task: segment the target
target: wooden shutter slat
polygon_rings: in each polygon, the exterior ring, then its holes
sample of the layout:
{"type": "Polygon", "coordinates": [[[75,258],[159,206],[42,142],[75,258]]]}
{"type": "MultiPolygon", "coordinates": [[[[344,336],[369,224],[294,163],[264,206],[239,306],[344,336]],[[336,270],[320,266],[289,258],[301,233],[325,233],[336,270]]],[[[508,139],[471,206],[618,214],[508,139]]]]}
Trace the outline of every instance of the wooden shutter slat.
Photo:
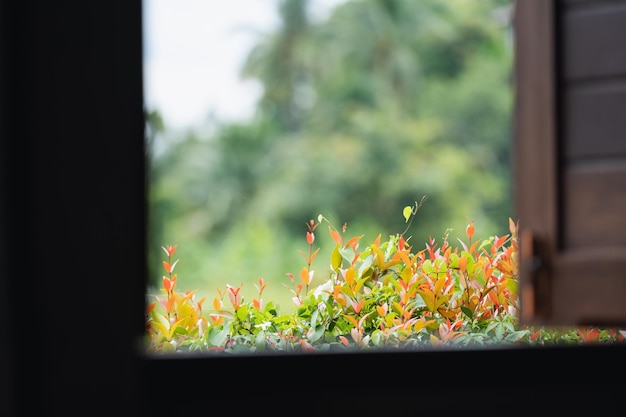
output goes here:
{"type": "Polygon", "coordinates": [[[610,325],[626,324],[626,145],[625,141],[626,77],[626,2],[565,2],[554,0],[525,0],[516,2],[515,16],[516,32],[516,96],[514,144],[516,215],[520,223],[520,318],[522,323],[537,325],[571,326],[587,324],[610,325]]]}
{"type": "MultiPolygon", "coordinates": [[[[570,87],[565,94],[564,105],[565,120],[563,133],[567,140],[565,145],[564,154],[567,159],[626,156],[626,93],[626,77],[618,83],[600,83],[592,87],[578,88],[574,86],[570,87]]],[[[626,38],[624,44],[624,54],[626,57],[626,38]]]]}
{"type": "Polygon", "coordinates": [[[622,167],[613,169],[583,169],[566,171],[564,182],[564,199],[567,209],[564,213],[563,242],[563,248],[601,248],[617,246],[626,247],[626,161],[622,167]]]}
{"type": "Polygon", "coordinates": [[[626,18],[626,1],[614,1],[609,3],[589,2],[584,9],[574,10],[570,13],[563,13],[563,31],[562,56],[564,63],[563,67],[565,79],[582,79],[604,77],[609,77],[626,72],[626,55],[623,50],[626,40],[626,26],[623,22],[626,18]],[[616,51],[610,46],[619,46],[620,50],[616,51]]]}
{"type": "Polygon", "coordinates": [[[624,296],[626,292],[626,250],[622,248],[608,248],[601,250],[574,250],[561,253],[553,265],[554,275],[551,282],[553,298],[553,304],[551,322],[558,324],[593,325],[623,325],[626,314],[626,300],[624,296]]]}

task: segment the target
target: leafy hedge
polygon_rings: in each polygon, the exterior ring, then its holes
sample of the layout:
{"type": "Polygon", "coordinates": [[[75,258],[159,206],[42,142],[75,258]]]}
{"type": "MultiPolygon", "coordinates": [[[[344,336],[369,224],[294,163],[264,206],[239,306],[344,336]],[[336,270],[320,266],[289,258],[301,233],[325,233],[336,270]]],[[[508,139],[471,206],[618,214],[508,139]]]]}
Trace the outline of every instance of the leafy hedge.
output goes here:
{"type": "Polygon", "coordinates": [[[418,348],[441,346],[458,347],[474,346],[539,345],[562,343],[623,342],[626,331],[591,327],[577,328],[536,328],[521,326],[518,322],[518,224],[509,218],[509,234],[480,240],[474,238],[474,221],[466,226],[466,241],[449,242],[447,232],[440,243],[431,238],[424,248],[415,249],[404,236],[421,204],[416,202],[414,206],[406,206],[403,213],[408,224],[404,232],[384,239],[379,235],[365,247],[362,235],[348,236],[346,224],[338,230],[323,215],[306,223],[307,252],[301,251],[306,263],[297,277],[290,274],[292,298],[297,307],[292,314],[282,314],[274,302],[262,300],[266,282],[260,278],[257,285],[258,297],[248,302],[240,294],[241,288],[228,285],[212,300],[212,308],[205,309],[206,297],[196,301],[196,291],[176,291],[178,276],[174,272],[178,260],[173,260],[177,245],[162,247],[168,259],[163,261],[165,272],[159,294],[146,307],[146,342],[148,351],[158,353],[198,351],[235,353],[327,351],[337,349],[418,348]],[[335,245],[330,258],[328,278],[320,285],[313,286],[314,264],[320,248],[315,245],[316,230],[324,222],[335,245]]]}

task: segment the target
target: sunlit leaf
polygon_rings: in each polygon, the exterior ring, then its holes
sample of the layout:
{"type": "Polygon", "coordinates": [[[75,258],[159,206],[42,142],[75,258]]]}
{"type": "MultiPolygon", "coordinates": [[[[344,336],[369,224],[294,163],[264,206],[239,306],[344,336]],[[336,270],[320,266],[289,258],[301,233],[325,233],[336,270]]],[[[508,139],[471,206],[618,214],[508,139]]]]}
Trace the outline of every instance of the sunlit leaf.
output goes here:
{"type": "Polygon", "coordinates": [[[313,269],[309,271],[306,267],[303,267],[301,271],[301,275],[302,283],[307,286],[311,283],[314,273],[313,269]]]}
{"type": "Polygon", "coordinates": [[[387,313],[387,304],[385,303],[381,306],[376,306],[376,310],[381,317],[384,317],[387,313]]]}
{"type": "Polygon", "coordinates": [[[355,278],[355,271],[353,265],[346,270],[345,277],[344,277],[347,284],[351,286],[355,285],[354,284],[355,278]]]}
{"type": "Polygon", "coordinates": [[[358,246],[358,243],[360,240],[364,235],[358,235],[360,236],[355,236],[351,238],[346,242],[345,246],[348,247],[352,247],[355,251],[358,246]]]}
{"type": "Polygon", "coordinates": [[[358,328],[359,325],[357,321],[353,316],[344,314],[343,317],[345,318],[352,323],[355,328],[358,328]]]}
{"type": "Polygon", "coordinates": [[[376,259],[375,266],[379,268],[379,269],[383,269],[384,265],[384,255],[382,251],[379,247],[378,245],[374,244],[375,245],[371,245],[371,249],[374,253],[376,257],[376,259]]]}
{"type": "Polygon", "coordinates": [[[434,312],[435,310],[435,296],[431,290],[426,288],[422,289],[418,289],[417,291],[425,303],[429,311],[434,312]]]}
{"type": "Polygon", "coordinates": [[[333,250],[331,254],[331,267],[335,270],[341,267],[342,261],[342,256],[340,252],[339,251],[339,245],[337,244],[333,250]]]}
{"type": "Polygon", "coordinates": [[[403,210],[403,215],[405,219],[405,224],[409,220],[412,213],[412,206],[405,206],[403,210]]]}
{"type": "Polygon", "coordinates": [[[338,231],[334,230],[330,225],[329,227],[329,232],[333,240],[336,244],[341,245],[342,243],[342,238],[338,231]]]}
{"type": "Polygon", "coordinates": [[[510,231],[512,236],[516,236],[517,234],[517,225],[509,216],[509,231],[510,231]]]}
{"type": "Polygon", "coordinates": [[[247,318],[249,309],[248,309],[247,305],[243,305],[245,306],[241,306],[235,313],[238,319],[243,321],[244,320],[247,318]]]}
{"type": "Polygon", "coordinates": [[[434,294],[439,294],[444,285],[445,281],[445,277],[443,276],[439,276],[436,281],[435,285],[434,290],[433,289],[434,294]]]}
{"type": "Polygon", "coordinates": [[[213,304],[214,309],[218,311],[222,309],[223,304],[221,300],[221,299],[217,298],[219,297],[214,297],[213,304]]]}

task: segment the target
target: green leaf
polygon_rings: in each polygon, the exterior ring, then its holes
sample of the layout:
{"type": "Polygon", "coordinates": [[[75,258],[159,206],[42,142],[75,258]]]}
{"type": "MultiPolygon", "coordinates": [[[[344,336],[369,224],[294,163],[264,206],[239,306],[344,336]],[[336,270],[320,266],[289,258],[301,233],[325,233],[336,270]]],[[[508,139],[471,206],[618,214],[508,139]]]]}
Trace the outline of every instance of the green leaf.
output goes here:
{"type": "Polygon", "coordinates": [[[261,331],[256,335],[255,340],[255,346],[256,348],[261,350],[265,348],[266,346],[266,336],[264,331],[261,331]]]}
{"type": "Polygon", "coordinates": [[[462,306],[460,307],[462,311],[469,319],[473,319],[473,314],[472,310],[465,306],[462,306]]]}
{"type": "Polygon", "coordinates": [[[236,312],[236,315],[238,319],[242,321],[246,319],[248,315],[248,307],[244,305],[245,306],[241,306],[236,312]]]}
{"type": "Polygon", "coordinates": [[[333,269],[334,270],[338,269],[341,266],[342,262],[342,257],[340,252],[339,251],[339,245],[336,245],[332,252],[331,257],[331,265],[333,269]]]}
{"type": "Polygon", "coordinates": [[[309,337],[308,335],[308,340],[312,343],[318,340],[324,334],[325,328],[323,325],[319,325],[315,327],[315,331],[309,337]]]}
{"type": "Polygon", "coordinates": [[[224,325],[225,326],[221,329],[217,327],[210,327],[208,334],[208,342],[213,346],[222,346],[227,337],[229,333],[229,329],[228,326],[224,325]]]}
{"type": "Polygon", "coordinates": [[[403,210],[403,215],[405,219],[405,224],[409,220],[412,213],[412,206],[405,206],[403,210]]]}
{"type": "Polygon", "coordinates": [[[345,259],[350,265],[355,257],[355,253],[352,249],[348,248],[338,248],[338,250],[344,260],[345,259]]]}
{"type": "Polygon", "coordinates": [[[368,255],[364,260],[360,266],[358,270],[358,275],[359,277],[363,277],[365,272],[372,264],[374,255],[368,255]]]}

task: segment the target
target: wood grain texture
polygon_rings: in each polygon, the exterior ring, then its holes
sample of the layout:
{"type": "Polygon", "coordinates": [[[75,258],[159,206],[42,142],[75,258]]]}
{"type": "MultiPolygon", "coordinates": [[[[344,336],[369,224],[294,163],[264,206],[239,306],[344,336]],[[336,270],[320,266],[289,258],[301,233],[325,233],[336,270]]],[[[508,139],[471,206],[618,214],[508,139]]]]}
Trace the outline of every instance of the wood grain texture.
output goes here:
{"type": "Polygon", "coordinates": [[[566,172],[564,178],[564,184],[565,205],[567,209],[564,214],[564,249],[626,247],[626,164],[615,164],[617,166],[605,165],[575,169],[566,172]]]}
{"type": "Polygon", "coordinates": [[[617,2],[598,2],[590,3],[584,8],[574,9],[563,14],[562,22],[563,28],[562,44],[563,74],[566,80],[588,79],[593,78],[622,76],[626,75],[626,2],[622,1],[617,2]]]}
{"type": "Polygon", "coordinates": [[[600,83],[582,88],[570,87],[564,95],[564,105],[563,134],[564,142],[563,155],[567,161],[586,159],[626,157],[626,81],[622,83],[600,83]]]}

